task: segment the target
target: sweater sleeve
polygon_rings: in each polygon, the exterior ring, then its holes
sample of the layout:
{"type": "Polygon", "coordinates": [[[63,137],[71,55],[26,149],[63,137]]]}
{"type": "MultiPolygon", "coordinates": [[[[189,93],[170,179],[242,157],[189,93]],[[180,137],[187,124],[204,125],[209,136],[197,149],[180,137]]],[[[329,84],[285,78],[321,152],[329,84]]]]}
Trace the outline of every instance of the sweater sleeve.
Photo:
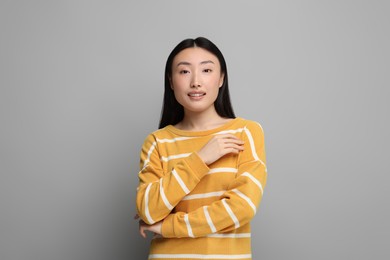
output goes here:
{"type": "Polygon", "coordinates": [[[259,206],[263,194],[263,190],[266,184],[267,172],[265,162],[264,135],[261,126],[257,123],[250,120],[244,129],[243,139],[244,141],[244,149],[239,156],[237,178],[229,185],[229,189],[222,195],[220,200],[214,202],[209,205],[201,207],[193,211],[187,213],[183,212],[178,212],[174,214],[170,214],[164,219],[162,227],[162,233],[163,237],[201,237],[212,233],[221,232],[227,232],[238,228],[248,223],[254,216],[259,206]]]}
{"type": "Polygon", "coordinates": [[[169,215],[172,210],[181,200],[185,196],[197,185],[202,177],[206,175],[209,169],[196,153],[191,153],[189,156],[178,161],[170,172],[164,172],[159,152],[158,141],[152,133],[145,139],[140,156],[140,161],[139,184],[137,189],[136,204],[138,214],[143,221],[148,224],[153,224],[163,219],[169,215]]]}

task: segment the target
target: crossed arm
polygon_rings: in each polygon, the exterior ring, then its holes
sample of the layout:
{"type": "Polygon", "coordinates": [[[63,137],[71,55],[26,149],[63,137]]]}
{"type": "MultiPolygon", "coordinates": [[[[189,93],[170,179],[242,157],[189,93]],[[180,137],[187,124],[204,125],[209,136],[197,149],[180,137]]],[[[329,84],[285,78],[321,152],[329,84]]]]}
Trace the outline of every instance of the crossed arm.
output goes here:
{"type": "Polygon", "coordinates": [[[246,129],[242,140],[231,134],[214,136],[205,146],[175,167],[179,170],[175,173],[171,173],[165,176],[157,174],[158,168],[148,172],[155,178],[141,179],[137,197],[138,211],[141,217],[139,224],[139,231],[142,237],[146,237],[146,230],[167,237],[197,237],[217,232],[226,232],[237,228],[249,222],[256,212],[262,196],[263,188],[266,182],[266,172],[263,134],[260,126],[253,126],[246,129]],[[240,161],[237,176],[220,200],[191,212],[186,213],[182,212],[171,213],[172,208],[197,185],[202,177],[208,172],[207,166],[229,153],[240,154],[240,161]],[[160,192],[167,185],[177,185],[175,174],[180,176],[188,190],[170,195],[168,205],[164,199],[165,194],[160,192]],[[154,200],[161,200],[162,206],[153,211],[153,218],[148,216],[145,203],[145,195],[154,200]],[[196,169],[201,168],[200,172],[193,172],[193,163],[196,169]],[[189,228],[189,222],[194,224],[189,228]],[[230,223],[225,219],[231,219],[230,223]],[[198,163],[204,167],[199,167],[198,163]]]}

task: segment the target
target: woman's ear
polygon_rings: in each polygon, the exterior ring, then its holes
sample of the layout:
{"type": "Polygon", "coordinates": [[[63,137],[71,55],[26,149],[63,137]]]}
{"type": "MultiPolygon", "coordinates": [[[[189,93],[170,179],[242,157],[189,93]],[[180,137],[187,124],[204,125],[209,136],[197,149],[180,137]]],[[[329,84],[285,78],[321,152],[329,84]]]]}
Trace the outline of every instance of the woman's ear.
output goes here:
{"type": "Polygon", "coordinates": [[[221,88],[223,84],[224,80],[224,75],[225,77],[224,73],[221,73],[219,85],[219,88],[221,88]]]}

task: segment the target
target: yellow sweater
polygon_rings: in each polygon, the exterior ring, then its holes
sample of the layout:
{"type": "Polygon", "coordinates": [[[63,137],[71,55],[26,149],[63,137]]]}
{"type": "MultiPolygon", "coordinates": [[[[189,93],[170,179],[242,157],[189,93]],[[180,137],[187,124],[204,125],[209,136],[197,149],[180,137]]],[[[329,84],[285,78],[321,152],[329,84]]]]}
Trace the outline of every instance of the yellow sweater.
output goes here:
{"type": "Polygon", "coordinates": [[[137,193],[137,210],[142,220],[149,224],[163,220],[162,227],[162,235],[152,239],[149,259],[252,259],[251,252],[251,240],[250,221],[257,211],[266,184],[267,174],[265,162],[264,137],[262,128],[258,123],[240,118],[235,118],[224,125],[213,130],[199,131],[186,131],[178,129],[171,125],[150,134],[145,140],[141,153],[139,180],[140,181],[137,193]],[[244,141],[244,150],[237,155],[233,154],[227,154],[212,164],[207,166],[196,153],[216,134],[232,133],[244,141]]]}

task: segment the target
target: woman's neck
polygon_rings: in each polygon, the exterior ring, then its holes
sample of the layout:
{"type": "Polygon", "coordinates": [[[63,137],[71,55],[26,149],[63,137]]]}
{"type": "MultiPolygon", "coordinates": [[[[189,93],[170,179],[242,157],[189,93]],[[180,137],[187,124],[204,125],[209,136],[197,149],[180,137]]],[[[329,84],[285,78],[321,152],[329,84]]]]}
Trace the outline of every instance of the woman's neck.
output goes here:
{"type": "Polygon", "coordinates": [[[215,110],[213,111],[209,111],[209,113],[198,113],[185,111],[185,113],[184,117],[182,121],[175,125],[176,128],[178,128],[182,130],[195,131],[201,131],[213,129],[218,127],[222,125],[231,120],[230,118],[224,118],[218,115],[215,110]]]}

